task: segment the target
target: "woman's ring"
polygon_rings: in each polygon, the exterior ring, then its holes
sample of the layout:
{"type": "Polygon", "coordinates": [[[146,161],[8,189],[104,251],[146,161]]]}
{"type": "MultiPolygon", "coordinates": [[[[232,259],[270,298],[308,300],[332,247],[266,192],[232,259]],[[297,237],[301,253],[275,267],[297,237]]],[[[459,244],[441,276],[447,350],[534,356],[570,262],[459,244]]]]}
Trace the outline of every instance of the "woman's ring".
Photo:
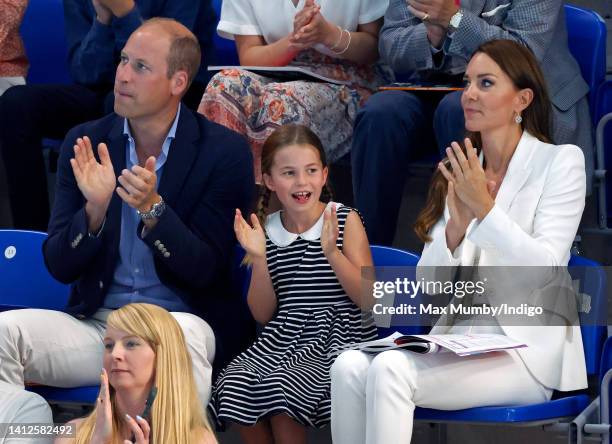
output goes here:
{"type": "Polygon", "coordinates": [[[429,19],[429,15],[428,13],[424,13],[426,14],[422,17],[422,21],[424,22],[428,20],[429,19]]]}

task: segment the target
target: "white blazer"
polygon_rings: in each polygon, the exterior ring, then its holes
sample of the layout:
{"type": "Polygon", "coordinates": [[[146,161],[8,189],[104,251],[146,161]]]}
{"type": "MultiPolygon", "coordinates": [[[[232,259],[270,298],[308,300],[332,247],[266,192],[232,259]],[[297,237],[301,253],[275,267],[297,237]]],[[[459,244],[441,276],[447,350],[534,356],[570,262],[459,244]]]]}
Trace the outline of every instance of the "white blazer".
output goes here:
{"type": "MultiPolygon", "coordinates": [[[[477,246],[481,249],[478,265],[497,266],[566,266],[570,257],[570,249],[579,225],[585,204],[586,180],[583,152],[575,145],[554,145],[543,143],[525,131],[520,140],[497,195],[493,208],[480,223],[475,218],[469,226],[462,242],[452,253],[447,247],[445,229],[450,216],[446,205],[443,216],[430,230],[432,241],[426,244],[418,265],[431,267],[444,266],[473,265],[477,246]]],[[[580,327],[576,326],[501,326],[508,336],[527,343],[528,347],[516,350],[530,371],[545,387],[565,391],[580,389],[587,386],[586,369],[580,327]]],[[[451,327],[436,325],[431,333],[445,333],[451,327]]]]}

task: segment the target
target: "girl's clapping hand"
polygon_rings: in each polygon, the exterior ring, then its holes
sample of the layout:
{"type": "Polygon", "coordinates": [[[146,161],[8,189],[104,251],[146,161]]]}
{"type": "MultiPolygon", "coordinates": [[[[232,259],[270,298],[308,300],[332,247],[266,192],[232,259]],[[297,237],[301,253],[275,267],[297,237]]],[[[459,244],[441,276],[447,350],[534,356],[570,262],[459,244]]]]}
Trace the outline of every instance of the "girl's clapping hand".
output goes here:
{"type": "Polygon", "coordinates": [[[264,230],[261,226],[257,217],[255,214],[251,214],[251,218],[252,228],[245,220],[242,215],[240,210],[236,209],[234,224],[234,228],[237,239],[240,244],[251,258],[258,259],[265,257],[266,251],[266,242],[264,230]]]}
{"type": "Polygon", "coordinates": [[[339,236],[339,232],[336,205],[332,203],[331,207],[324,210],[324,221],[321,236],[321,244],[323,252],[328,259],[331,254],[339,251],[336,244],[339,236]]]}

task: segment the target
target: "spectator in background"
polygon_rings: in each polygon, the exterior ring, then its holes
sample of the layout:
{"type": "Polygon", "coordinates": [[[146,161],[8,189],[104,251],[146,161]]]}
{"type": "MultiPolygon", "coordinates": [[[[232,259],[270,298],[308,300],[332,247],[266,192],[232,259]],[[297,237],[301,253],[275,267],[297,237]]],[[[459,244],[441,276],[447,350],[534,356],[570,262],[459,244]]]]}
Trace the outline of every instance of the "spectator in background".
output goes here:
{"type": "Polygon", "coordinates": [[[349,152],[354,120],[358,109],[380,84],[387,83],[391,77],[378,64],[378,35],[388,0],[320,0],[317,5],[313,0],[224,0],[218,30],[223,37],[235,39],[241,66],[301,66],[326,77],[341,81],[346,84],[306,81],[279,82],[273,78],[242,70],[225,70],[213,77],[204,94],[198,111],[210,119],[246,136],[254,153],[256,180],[260,181],[260,160],[263,143],[276,128],[289,123],[305,125],[315,132],[326,148],[327,159],[332,162],[349,152]]]}
{"type": "Polygon", "coordinates": [[[0,0],[0,9],[3,13],[0,17],[0,96],[11,86],[25,84],[25,78],[27,74],[28,64],[24,46],[21,38],[19,34],[19,29],[28,4],[28,0],[0,0]]]}
{"type": "MultiPolygon", "coordinates": [[[[68,59],[71,75],[75,83],[70,85],[30,85],[14,87],[0,98],[0,148],[7,172],[9,196],[14,226],[18,228],[46,231],[49,215],[49,206],[44,165],[40,142],[43,137],[62,139],[70,128],[80,123],[101,117],[105,112],[104,103],[112,89],[115,68],[118,61],[120,52],[131,33],[147,18],[158,16],[176,19],[192,30],[199,40],[204,59],[208,63],[213,56],[212,35],[215,20],[215,16],[209,0],[174,0],[166,2],[150,0],[64,0],[65,24],[68,43],[68,59]]],[[[188,105],[196,106],[208,79],[205,68],[202,67],[185,99],[188,105]]],[[[107,103],[106,112],[113,109],[107,103]]],[[[40,32],[54,32],[51,28],[40,32]]]]}
{"type": "MultiPolygon", "coordinates": [[[[44,424],[52,424],[53,421],[51,409],[45,400],[37,394],[33,393],[0,381],[0,425],[0,444],[22,444],[26,442],[24,435],[18,436],[11,436],[10,430],[5,426],[9,424],[20,425],[31,423],[44,424]]],[[[47,437],[36,438],[30,437],[26,440],[30,444],[50,444],[53,438],[47,437]]]]}
{"type": "MultiPolygon", "coordinates": [[[[481,44],[491,39],[509,39],[517,41],[531,49],[542,67],[553,106],[553,139],[556,144],[570,143],[581,147],[585,155],[588,184],[593,165],[592,127],[587,99],[588,86],[581,77],[580,68],[568,50],[563,0],[526,1],[522,0],[491,0],[463,3],[460,8],[454,0],[391,0],[380,37],[379,48],[383,60],[390,64],[395,72],[409,74],[414,81],[432,80],[437,83],[461,80],[472,52],[481,44]]],[[[407,166],[416,153],[434,144],[434,135],[441,153],[454,140],[462,140],[465,130],[460,101],[461,93],[417,95],[401,91],[386,91],[373,96],[359,112],[356,120],[352,148],[352,167],[355,202],[364,217],[370,240],[373,244],[391,245],[393,239],[406,177],[407,166]]]]}

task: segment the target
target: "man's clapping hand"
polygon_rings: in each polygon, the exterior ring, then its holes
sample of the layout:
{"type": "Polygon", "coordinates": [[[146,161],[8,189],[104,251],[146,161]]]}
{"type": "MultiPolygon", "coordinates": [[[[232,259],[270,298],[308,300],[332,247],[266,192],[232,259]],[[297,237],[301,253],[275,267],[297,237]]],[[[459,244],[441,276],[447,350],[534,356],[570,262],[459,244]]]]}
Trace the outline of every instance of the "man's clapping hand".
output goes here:
{"type": "Polygon", "coordinates": [[[148,212],[154,204],[160,202],[160,197],[156,191],[157,177],[155,172],[156,160],[154,156],[147,157],[144,168],[138,165],[133,166],[130,170],[124,169],[118,179],[122,187],[117,187],[117,193],[129,206],[142,212],[148,212]]]}
{"type": "Polygon", "coordinates": [[[90,232],[94,232],[98,230],[102,223],[111,200],[116,184],[116,178],[113,167],[106,144],[102,143],[98,144],[98,153],[100,162],[94,157],[91,141],[86,135],[85,137],[77,139],[74,149],[75,157],[70,160],[74,175],[77,185],[87,202],[86,207],[90,232]]]}

